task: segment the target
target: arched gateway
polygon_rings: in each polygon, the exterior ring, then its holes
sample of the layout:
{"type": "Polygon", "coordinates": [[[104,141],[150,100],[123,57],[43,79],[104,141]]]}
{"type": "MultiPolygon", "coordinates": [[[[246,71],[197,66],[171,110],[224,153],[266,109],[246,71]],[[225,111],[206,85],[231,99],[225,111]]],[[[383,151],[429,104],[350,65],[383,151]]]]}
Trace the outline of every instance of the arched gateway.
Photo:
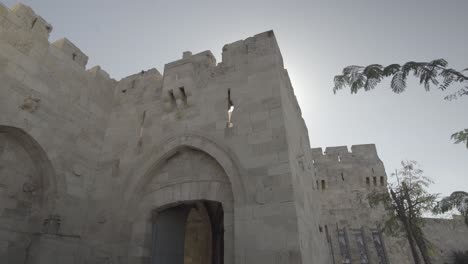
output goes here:
{"type": "MultiPolygon", "coordinates": [[[[224,263],[234,263],[234,205],[237,199],[243,199],[243,189],[235,195],[230,178],[239,176],[234,163],[227,153],[211,141],[200,136],[192,135],[185,135],[167,140],[164,150],[156,154],[156,160],[134,186],[134,193],[128,205],[134,213],[131,228],[130,255],[134,252],[144,252],[143,256],[151,260],[151,263],[191,264],[224,263]],[[221,165],[219,159],[223,160],[228,169],[221,165]],[[227,172],[235,174],[229,177],[227,172]],[[212,154],[217,155],[215,160],[212,154]]],[[[240,179],[236,179],[237,187],[242,187],[240,179]]]]}

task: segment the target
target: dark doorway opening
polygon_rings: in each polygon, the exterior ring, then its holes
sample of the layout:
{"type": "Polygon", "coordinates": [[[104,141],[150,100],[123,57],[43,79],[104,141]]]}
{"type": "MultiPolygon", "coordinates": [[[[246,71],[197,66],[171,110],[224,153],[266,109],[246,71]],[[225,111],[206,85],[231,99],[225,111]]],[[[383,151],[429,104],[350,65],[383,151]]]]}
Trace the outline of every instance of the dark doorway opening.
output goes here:
{"type": "Polygon", "coordinates": [[[162,208],[154,212],[153,223],[152,257],[151,264],[224,264],[224,227],[223,222],[224,214],[221,202],[198,200],[196,201],[189,201],[162,208]]]}

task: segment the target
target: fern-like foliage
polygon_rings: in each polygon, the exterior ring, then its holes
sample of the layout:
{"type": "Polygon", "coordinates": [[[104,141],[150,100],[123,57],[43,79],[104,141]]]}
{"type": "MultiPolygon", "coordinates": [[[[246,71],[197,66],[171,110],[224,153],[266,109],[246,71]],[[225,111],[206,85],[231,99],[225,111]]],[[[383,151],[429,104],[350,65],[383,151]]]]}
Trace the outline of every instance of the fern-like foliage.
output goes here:
{"type": "MultiPolygon", "coordinates": [[[[448,62],[443,59],[438,59],[428,62],[417,62],[411,61],[402,65],[398,64],[391,64],[385,67],[378,64],[372,64],[364,67],[355,65],[349,66],[344,68],[341,75],[335,75],[334,80],[333,93],[348,87],[350,88],[351,93],[356,93],[360,90],[368,91],[374,89],[384,78],[391,77],[390,86],[393,92],[398,93],[404,92],[407,86],[407,77],[411,75],[419,79],[420,84],[424,86],[425,90],[428,91],[434,86],[443,91],[447,89],[453,84],[458,83],[465,86],[443,98],[450,101],[464,96],[468,96],[468,75],[464,75],[468,68],[458,71],[448,67],[448,62]]],[[[468,128],[451,136],[455,144],[464,143],[468,149],[468,128]]]]}
{"type": "MultiPolygon", "coordinates": [[[[445,91],[449,86],[455,83],[464,83],[468,84],[468,76],[463,74],[468,68],[461,71],[458,71],[448,67],[448,62],[443,59],[437,59],[429,62],[417,62],[411,61],[402,65],[396,64],[392,64],[385,67],[378,64],[372,64],[366,67],[354,65],[350,66],[344,68],[342,74],[335,76],[333,92],[335,93],[340,90],[346,87],[350,87],[352,93],[356,93],[362,89],[366,91],[373,89],[386,77],[392,77],[391,84],[391,89],[396,93],[402,93],[406,88],[406,81],[408,76],[412,75],[419,80],[420,84],[424,86],[425,90],[429,91],[432,86],[445,91]]],[[[456,92],[446,97],[447,100],[455,99],[461,96],[468,95],[468,85],[456,92]]]]}
{"type": "Polygon", "coordinates": [[[454,143],[459,144],[457,143],[462,143],[466,144],[467,149],[468,147],[468,129],[464,129],[464,130],[454,133],[451,137],[454,141],[454,143]]]}

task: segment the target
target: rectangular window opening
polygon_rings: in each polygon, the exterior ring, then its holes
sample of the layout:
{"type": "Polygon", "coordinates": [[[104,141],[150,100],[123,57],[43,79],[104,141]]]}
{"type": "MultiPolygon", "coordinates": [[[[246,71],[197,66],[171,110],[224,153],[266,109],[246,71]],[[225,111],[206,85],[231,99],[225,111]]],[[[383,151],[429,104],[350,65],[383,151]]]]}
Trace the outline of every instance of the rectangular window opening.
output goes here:
{"type": "Polygon", "coordinates": [[[187,97],[184,87],[180,87],[179,89],[182,95],[182,99],[185,104],[187,104],[187,97]]]}
{"type": "Polygon", "coordinates": [[[370,178],[368,177],[366,177],[366,185],[368,185],[369,187],[370,183],[370,178]]]}
{"type": "Polygon", "coordinates": [[[325,190],[326,187],[325,180],[321,180],[321,189],[324,190],[325,190]]]}
{"type": "Polygon", "coordinates": [[[167,93],[169,93],[169,97],[171,101],[171,104],[175,105],[176,104],[176,100],[174,94],[172,90],[171,90],[167,93]]]}
{"type": "Polygon", "coordinates": [[[383,186],[385,185],[385,180],[383,176],[381,176],[380,179],[380,185],[383,186]]]}
{"type": "Polygon", "coordinates": [[[375,175],[373,178],[373,185],[376,186],[377,184],[377,178],[375,175]]]}

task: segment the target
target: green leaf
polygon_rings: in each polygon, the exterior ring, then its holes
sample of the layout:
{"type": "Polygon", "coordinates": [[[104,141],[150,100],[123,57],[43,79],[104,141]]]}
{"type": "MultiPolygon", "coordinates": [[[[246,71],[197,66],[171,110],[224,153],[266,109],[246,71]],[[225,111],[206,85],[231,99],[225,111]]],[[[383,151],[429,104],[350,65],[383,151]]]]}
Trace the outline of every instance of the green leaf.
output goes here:
{"type": "Polygon", "coordinates": [[[338,75],[334,77],[334,81],[335,87],[334,85],[333,92],[335,93],[339,90],[343,89],[348,84],[344,75],[338,75]]]}
{"type": "Polygon", "coordinates": [[[444,59],[438,59],[431,61],[429,64],[433,66],[437,66],[442,67],[444,68],[448,66],[448,62],[444,59]]]}
{"type": "Polygon", "coordinates": [[[383,72],[383,76],[386,77],[392,76],[393,75],[400,70],[400,65],[398,64],[392,64],[384,68],[383,72]]]}
{"type": "Polygon", "coordinates": [[[401,71],[400,71],[396,73],[395,74],[391,81],[391,85],[392,91],[396,93],[400,93],[404,91],[406,87],[406,75],[401,71]]]}
{"type": "Polygon", "coordinates": [[[420,71],[424,65],[422,64],[424,63],[419,63],[411,61],[406,63],[402,66],[401,70],[405,75],[409,75],[410,72],[413,71],[413,73],[415,76],[419,76],[420,72],[420,71]]]}
{"type": "Polygon", "coordinates": [[[467,148],[468,148],[468,129],[464,129],[464,130],[457,132],[451,135],[451,139],[455,141],[453,142],[456,144],[462,143],[465,143],[467,148]]]}

